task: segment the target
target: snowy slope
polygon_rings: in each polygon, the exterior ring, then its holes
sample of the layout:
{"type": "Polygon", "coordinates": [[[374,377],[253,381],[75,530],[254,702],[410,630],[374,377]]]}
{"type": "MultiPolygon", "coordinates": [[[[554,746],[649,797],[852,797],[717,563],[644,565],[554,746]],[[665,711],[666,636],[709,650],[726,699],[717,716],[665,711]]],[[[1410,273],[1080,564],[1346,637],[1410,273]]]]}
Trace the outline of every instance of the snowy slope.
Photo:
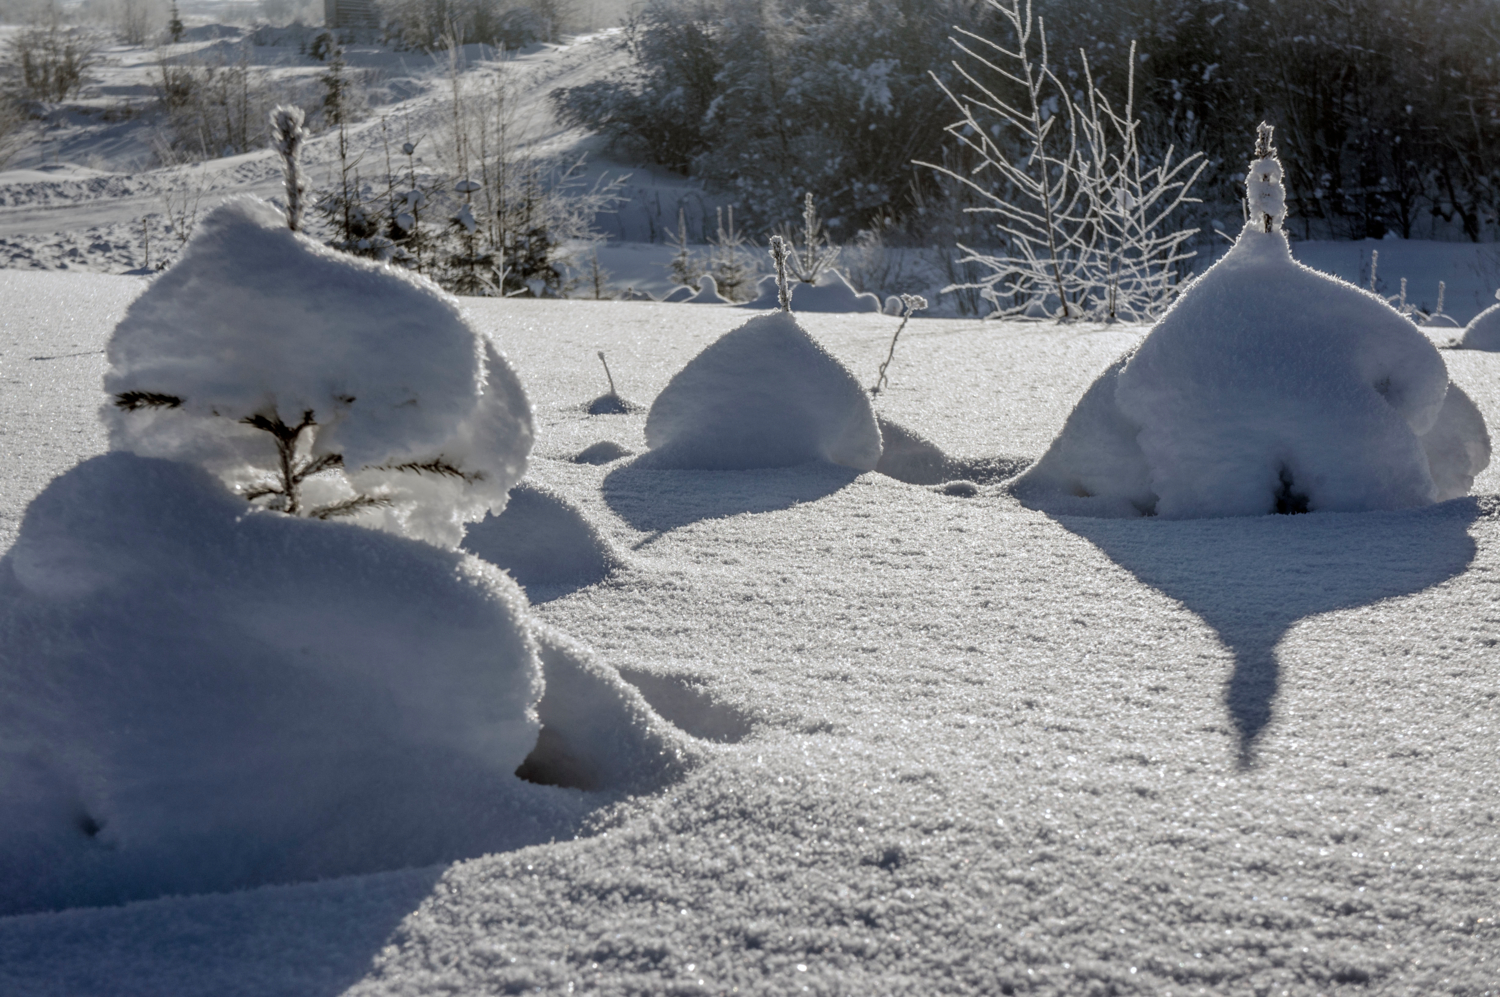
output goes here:
{"type": "MultiPolygon", "coordinates": [[[[826,465],[763,471],[656,471],[570,459],[604,438],[642,453],[644,414],[588,417],[582,407],[606,388],[593,351],[605,349],[621,395],[647,404],[705,344],[744,321],[743,311],[623,303],[475,301],[465,311],[497,335],[538,409],[532,479],[573,501],[626,562],[609,580],[536,606],[538,617],[590,645],[681,729],[702,738],[710,760],[677,783],[599,814],[581,838],[420,870],[0,920],[0,992],[11,994],[770,994],[1487,994],[1500,978],[1500,779],[1493,748],[1500,717],[1500,469],[1483,472],[1472,496],[1419,511],[1171,522],[1048,518],[985,484],[972,499],[826,465]]],[[[914,319],[903,335],[878,409],[957,455],[1035,457],[1044,451],[1082,391],[1144,331],[914,319]]],[[[4,546],[32,493],[104,441],[93,420],[101,358],[29,359],[98,349],[137,283],[88,275],[0,274],[0,294],[24,320],[0,319],[4,546]]],[[[898,319],[864,315],[804,317],[807,330],[868,384],[898,319]]],[[[1500,425],[1500,356],[1445,353],[1454,380],[1500,425]]]]}

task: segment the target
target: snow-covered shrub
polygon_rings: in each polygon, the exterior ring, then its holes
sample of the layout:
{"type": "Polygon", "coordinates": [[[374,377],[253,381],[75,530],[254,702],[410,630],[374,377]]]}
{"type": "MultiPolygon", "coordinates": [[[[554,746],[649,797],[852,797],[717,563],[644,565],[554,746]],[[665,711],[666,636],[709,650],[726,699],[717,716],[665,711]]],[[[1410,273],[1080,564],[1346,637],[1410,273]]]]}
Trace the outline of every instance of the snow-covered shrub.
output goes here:
{"type": "Polygon", "coordinates": [[[513,488],[504,512],[469,525],[462,548],[501,568],[523,588],[534,602],[561,589],[571,589],[601,582],[622,564],[618,554],[577,506],[551,488],[523,481],[513,488]]]}
{"type": "Polygon", "coordinates": [[[279,210],[246,197],[224,204],[203,220],[180,261],[132,304],[110,340],[104,416],[114,449],[198,463],[250,500],[284,512],[317,517],[357,514],[372,524],[448,546],[457,546],[466,523],[503,509],[508,490],[523,474],[533,435],[529,403],[514,373],[494,345],[464,322],[454,302],[423,280],[319,246],[289,230],[279,210]]]}
{"type": "Polygon", "coordinates": [[[1489,459],[1489,441],[1476,409],[1449,380],[1441,356],[1421,331],[1380,297],[1294,262],[1281,225],[1286,212],[1281,167],[1264,126],[1247,182],[1247,223],[1233,249],[1187,290],[1134,353],[1105,372],[1080,402],[1047,455],[1016,484],[1017,495],[1054,510],[1120,515],[1147,513],[1183,518],[1326,510],[1351,511],[1415,507],[1462,494],[1489,459]]]}
{"type": "Polygon", "coordinates": [[[873,470],[881,457],[881,438],[869,397],[852,374],[804,331],[788,310],[754,318],[711,344],[676,374],[652,405],[644,432],[651,453],[642,459],[654,467],[721,469],[742,469],[786,466],[821,460],[861,470],[873,470]]]}
{"type": "Polygon", "coordinates": [[[16,543],[0,563],[0,913],[112,903],[164,894],[219,890],[432,863],[547,840],[565,825],[565,804],[512,776],[536,743],[542,678],[521,592],[503,573],[471,556],[346,525],[252,512],[209,473],[182,463],[113,452],[84,463],[56,479],[29,507],[16,543]]]}

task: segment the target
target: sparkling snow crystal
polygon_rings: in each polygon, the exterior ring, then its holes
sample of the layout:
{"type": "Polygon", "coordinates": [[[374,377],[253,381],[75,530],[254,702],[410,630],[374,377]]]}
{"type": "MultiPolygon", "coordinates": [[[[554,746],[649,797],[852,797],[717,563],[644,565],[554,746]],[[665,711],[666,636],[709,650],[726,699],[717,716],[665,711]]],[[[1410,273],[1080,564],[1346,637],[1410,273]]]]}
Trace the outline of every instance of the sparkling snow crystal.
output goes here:
{"type": "Polygon", "coordinates": [[[1450,383],[1442,357],[1414,324],[1378,296],[1294,262],[1280,224],[1285,213],[1280,166],[1263,134],[1262,155],[1250,168],[1248,222],[1233,249],[1189,288],[1129,359],[1110,368],[1080,402],[1048,454],[1016,486],[1018,496],[1058,510],[1111,516],[1147,513],[1186,518],[1323,510],[1350,511],[1414,507],[1464,494],[1489,457],[1489,441],[1477,408],[1450,383]]]}
{"type": "Polygon", "coordinates": [[[653,404],[644,429],[653,467],[739,469],[786,466],[822,459],[862,471],[874,469],[881,456],[881,436],[869,398],[851,372],[815,342],[787,311],[756,317],[712,343],[675,375],[653,404]]]}
{"type": "Polygon", "coordinates": [[[105,387],[114,400],[103,412],[115,449],[199,463],[248,496],[263,496],[279,457],[272,435],[245,422],[254,416],[289,428],[314,423],[296,442],[304,461],[323,459],[324,470],[306,479],[307,509],[357,513],[394,531],[456,547],[466,523],[503,508],[508,490],[523,474],[533,437],[529,402],[514,373],[494,345],[466,324],[452,299],[422,279],[329,250],[289,231],[280,212],[265,202],[244,198],[225,203],[204,219],[181,259],[132,305],[109,344],[105,387]]]}

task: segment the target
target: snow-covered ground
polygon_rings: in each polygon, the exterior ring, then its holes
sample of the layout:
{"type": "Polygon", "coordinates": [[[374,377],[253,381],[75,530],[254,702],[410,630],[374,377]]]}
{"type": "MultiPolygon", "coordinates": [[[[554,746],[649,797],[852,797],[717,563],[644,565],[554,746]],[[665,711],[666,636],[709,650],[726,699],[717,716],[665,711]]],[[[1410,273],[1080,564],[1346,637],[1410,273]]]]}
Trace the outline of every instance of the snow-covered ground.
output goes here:
{"type": "MultiPolygon", "coordinates": [[[[467,300],[466,315],[498,338],[535,404],[537,439],[527,479],[578,505],[624,563],[606,581],[535,604],[534,616],[591,647],[679,729],[700,740],[704,760],[665,789],[623,800],[602,796],[580,836],[443,866],[0,919],[0,992],[17,995],[550,993],[659,994],[1500,994],[1500,523],[1500,467],[1481,473],[1472,496],[1414,511],[1193,520],[1098,520],[1028,511],[996,484],[946,491],[828,465],[741,471],[664,470],[572,459],[601,440],[641,453],[646,413],[590,417],[584,407],[607,388],[595,352],[605,351],[620,395],[646,406],[707,343],[745,321],[745,311],[655,304],[467,300]]],[[[1081,395],[1146,330],[916,319],[904,331],[877,410],[959,457],[1038,458],[1081,395]]],[[[2,272],[0,285],[0,552],[11,545],[27,503],[53,477],[106,447],[98,419],[105,339],[144,280],[100,275],[2,272]]],[[[805,315],[801,325],[868,385],[898,320],[885,315],[805,315]]],[[[1500,355],[1459,350],[1442,354],[1454,379],[1500,427],[1500,355]]]]}

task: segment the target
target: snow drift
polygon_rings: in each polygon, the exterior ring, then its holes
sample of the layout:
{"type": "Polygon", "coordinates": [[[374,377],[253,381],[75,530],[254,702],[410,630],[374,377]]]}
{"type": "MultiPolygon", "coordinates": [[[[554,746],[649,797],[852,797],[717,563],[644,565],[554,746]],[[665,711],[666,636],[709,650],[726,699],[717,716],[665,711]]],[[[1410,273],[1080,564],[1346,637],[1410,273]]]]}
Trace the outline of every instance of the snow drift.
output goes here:
{"type": "Polygon", "coordinates": [[[869,397],[851,372],[809,336],[790,313],[778,312],[753,318],[708,346],[673,377],[651,406],[644,433],[651,452],[641,460],[652,467],[686,469],[744,469],[788,466],[820,459],[863,471],[873,469],[881,458],[881,436],[869,397]]]}
{"type": "Polygon", "coordinates": [[[503,509],[509,488],[523,475],[533,436],[530,406],[518,379],[495,345],[466,324],[452,298],[421,278],[327,249],[288,230],[279,209],[249,197],[222,204],[203,220],[179,261],[133,303],[110,341],[105,389],[115,400],[102,411],[114,449],[198,463],[246,494],[255,494],[278,461],[272,436],[246,423],[253,416],[314,424],[308,456],[336,458],[336,465],[306,482],[312,497],[326,504],[346,503],[357,494],[379,498],[360,515],[390,530],[456,547],[466,523],[503,509]]]}
{"type": "MultiPolygon", "coordinates": [[[[1460,341],[1460,348],[1496,352],[1500,352],[1500,302],[1482,311],[1472,319],[1464,331],[1460,341]]],[[[1500,290],[1495,296],[1500,299],[1500,290]]]]}
{"type": "MultiPolygon", "coordinates": [[[[797,282],[792,283],[792,304],[796,311],[808,313],[882,312],[882,303],[876,294],[857,292],[843,274],[834,269],[826,269],[818,277],[815,283],[797,282]]],[[[775,275],[769,275],[760,279],[757,285],[756,296],[742,307],[760,310],[779,308],[779,296],[775,275]]]]}
{"type": "Polygon", "coordinates": [[[1378,296],[1294,262],[1280,222],[1284,213],[1279,164],[1271,154],[1251,164],[1251,217],[1232,250],[1190,286],[1134,353],[1108,369],[1080,401],[1047,455],[1013,487],[1018,497],[1063,512],[1192,518],[1322,510],[1352,511],[1409,508],[1462,495],[1489,460],[1489,440],[1476,408],[1449,380],[1441,355],[1417,327],[1378,296]]]}
{"type": "Polygon", "coordinates": [[[513,490],[503,513],[469,525],[462,547],[503,570],[526,590],[533,602],[559,589],[572,589],[601,582],[619,567],[622,559],[577,506],[557,492],[542,485],[522,481],[513,490]]]}
{"type": "Polygon", "coordinates": [[[523,619],[526,598],[502,572],[469,556],[354,526],[253,511],[202,469],[116,452],[87,461],[54,481],[29,507],[17,543],[0,563],[0,913],[240,887],[422,864],[545,840],[566,825],[571,805],[513,777],[538,740],[535,708],[544,688],[536,648],[523,619]]]}

